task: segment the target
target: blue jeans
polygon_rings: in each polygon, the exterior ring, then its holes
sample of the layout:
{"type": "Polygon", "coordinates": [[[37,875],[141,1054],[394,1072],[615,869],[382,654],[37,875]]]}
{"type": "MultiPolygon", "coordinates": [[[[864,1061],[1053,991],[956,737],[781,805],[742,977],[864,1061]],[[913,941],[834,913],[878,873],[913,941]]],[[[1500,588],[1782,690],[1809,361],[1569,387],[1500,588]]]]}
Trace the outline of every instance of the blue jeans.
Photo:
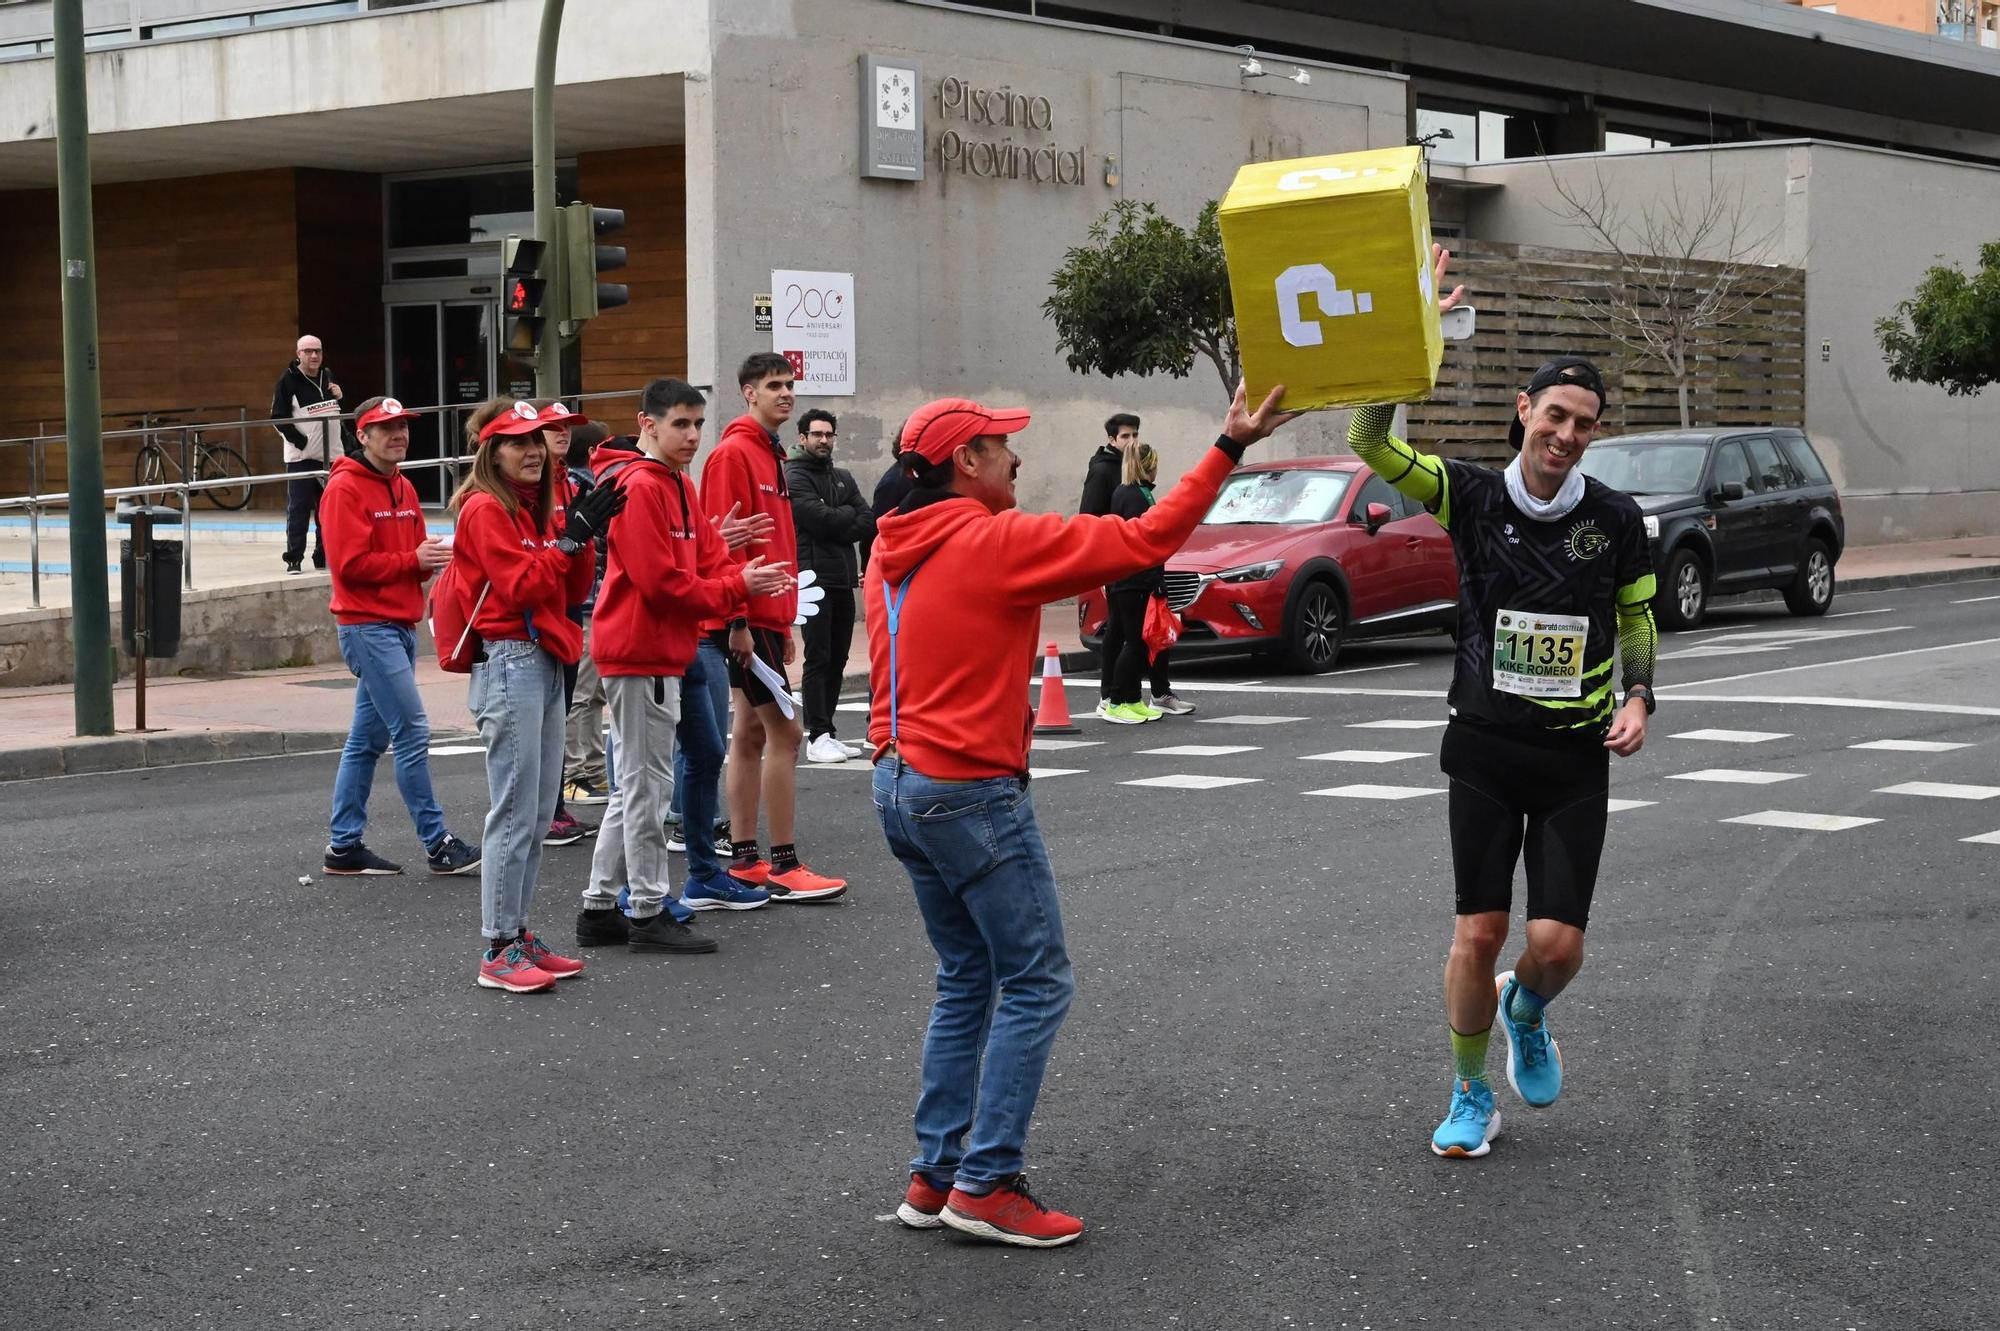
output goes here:
{"type": "Polygon", "coordinates": [[[382,753],[393,748],[397,785],[425,847],[432,850],[446,834],[443,814],[434,793],[428,765],[429,725],[414,677],[416,638],[413,629],[386,622],[337,626],[341,656],[357,680],[353,718],[338,767],[333,792],[329,845],[344,850],[362,842],[375,767],[382,753]]]}
{"type": "Polygon", "coordinates": [[[726,667],[722,653],[704,639],[683,676],[680,718],[676,732],[675,775],[675,803],[681,810],[690,881],[710,882],[723,871],[714,847],[713,829],[718,816],[721,770],[726,747],[722,727],[727,708],[728,688],[726,667]]]}
{"type": "Polygon", "coordinates": [[[490,939],[509,938],[527,927],[547,830],[561,787],[565,720],[561,663],[528,640],[506,640],[486,644],[487,660],[473,665],[468,702],[485,745],[490,806],[483,830],[481,874],[482,935],[490,939]]]}
{"type": "Polygon", "coordinates": [[[874,768],[873,801],[892,852],[911,877],[921,915],[938,959],[936,996],[925,1038],[921,1086],[914,1117],[918,1151],[912,1171],[980,1193],[1023,1168],[1025,1141],[1050,1051],[1074,994],[1073,974],[1065,946],[1056,883],[1025,780],[1011,777],[973,782],[939,782],[890,757],[874,768]]]}

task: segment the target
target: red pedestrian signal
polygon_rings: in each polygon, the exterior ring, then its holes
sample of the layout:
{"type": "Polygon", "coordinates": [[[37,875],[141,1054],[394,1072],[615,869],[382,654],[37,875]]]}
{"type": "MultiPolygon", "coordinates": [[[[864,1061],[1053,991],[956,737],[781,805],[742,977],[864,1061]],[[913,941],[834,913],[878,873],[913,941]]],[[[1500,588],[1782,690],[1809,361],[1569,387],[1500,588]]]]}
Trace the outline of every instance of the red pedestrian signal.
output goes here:
{"type": "Polygon", "coordinates": [[[510,235],[502,242],[503,300],[505,319],[505,349],[510,356],[526,360],[535,358],[546,321],[544,302],[546,281],[542,267],[547,245],[540,241],[510,235]]]}

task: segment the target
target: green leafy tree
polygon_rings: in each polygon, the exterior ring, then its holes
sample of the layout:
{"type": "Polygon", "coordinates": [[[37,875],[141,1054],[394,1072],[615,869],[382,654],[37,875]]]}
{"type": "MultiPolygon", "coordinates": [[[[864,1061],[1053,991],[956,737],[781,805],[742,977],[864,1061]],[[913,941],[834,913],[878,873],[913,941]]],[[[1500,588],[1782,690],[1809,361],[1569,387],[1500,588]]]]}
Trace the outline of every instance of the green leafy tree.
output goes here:
{"type": "Polygon", "coordinates": [[[1070,249],[1050,281],[1055,293],[1044,301],[1044,315],[1053,322],[1070,370],[1109,376],[1166,374],[1186,378],[1199,354],[1214,364],[1225,396],[1233,394],[1241,369],[1215,201],[1206,205],[1192,231],[1183,228],[1150,204],[1123,199],[1090,226],[1087,245],[1070,249]]]}
{"type": "Polygon", "coordinates": [[[1898,304],[1893,316],[1876,321],[1875,329],[1892,379],[1942,385],[1950,395],[1972,395],[2000,378],[2000,240],[1981,246],[1979,270],[1970,277],[1957,265],[1936,265],[1927,270],[1912,296],[1898,304]]]}

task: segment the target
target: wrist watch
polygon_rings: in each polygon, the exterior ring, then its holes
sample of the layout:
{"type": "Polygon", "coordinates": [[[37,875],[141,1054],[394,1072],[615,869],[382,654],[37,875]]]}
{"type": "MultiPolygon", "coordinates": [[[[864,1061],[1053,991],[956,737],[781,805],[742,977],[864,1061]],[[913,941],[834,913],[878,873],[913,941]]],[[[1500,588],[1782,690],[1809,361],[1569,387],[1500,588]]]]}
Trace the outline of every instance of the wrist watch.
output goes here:
{"type": "Polygon", "coordinates": [[[572,555],[582,548],[582,544],[565,535],[556,541],[556,548],[565,555],[572,555]]]}
{"type": "Polygon", "coordinates": [[[738,617],[731,620],[729,624],[729,629],[732,633],[738,630],[748,630],[749,623],[746,617],[738,617]]]}
{"type": "Polygon", "coordinates": [[[1643,700],[1648,716],[1654,715],[1657,706],[1654,694],[1650,686],[1639,684],[1628,687],[1626,698],[1627,702],[1636,699],[1643,700]]]}

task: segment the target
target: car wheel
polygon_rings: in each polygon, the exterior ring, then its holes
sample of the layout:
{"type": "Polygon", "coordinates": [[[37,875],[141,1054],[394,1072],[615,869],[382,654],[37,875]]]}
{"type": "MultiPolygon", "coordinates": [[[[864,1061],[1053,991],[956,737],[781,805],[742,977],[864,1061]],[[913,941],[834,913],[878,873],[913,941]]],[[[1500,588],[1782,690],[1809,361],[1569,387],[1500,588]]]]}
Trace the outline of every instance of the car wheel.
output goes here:
{"type": "Polygon", "coordinates": [[[1705,617],[1709,598],[1708,576],[1702,562],[1693,550],[1684,547],[1675,551],[1668,562],[1665,580],[1656,597],[1659,621],[1668,629],[1684,630],[1697,627],[1705,617]]]}
{"type": "Polygon", "coordinates": [[[1345,613],[1338,592],[1327,583],[1316,581],[1306,587],[1293,606],[1286,633],[1287,648],[1284,662],[1287,669],[1301,673],[1316,673],[1331,669],[1337,663],[1345,627],[1345,613]]]}
{"type": "Polygon", "coordinates": [[[1791,613],[1801,616],[1823,616],[1832,602],[1835,582],[1833,557],[1826,543],[1816,537],[1807,541],[1795,580],[1785,589],[1784,598],[1791,613]]]}

